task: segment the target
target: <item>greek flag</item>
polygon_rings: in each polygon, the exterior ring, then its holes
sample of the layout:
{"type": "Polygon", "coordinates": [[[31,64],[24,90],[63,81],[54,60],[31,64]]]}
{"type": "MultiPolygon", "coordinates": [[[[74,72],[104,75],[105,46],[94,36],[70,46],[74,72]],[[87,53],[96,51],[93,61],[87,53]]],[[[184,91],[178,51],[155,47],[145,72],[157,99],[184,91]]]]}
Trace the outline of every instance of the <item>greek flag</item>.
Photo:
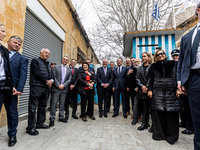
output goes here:
{"type": "Polygon", "coordinates": [[[153,11],[152,16],[158,21],[160,18],[161,17],[159,9],[157,3],[155,5],[155,9],[153,11]]]}

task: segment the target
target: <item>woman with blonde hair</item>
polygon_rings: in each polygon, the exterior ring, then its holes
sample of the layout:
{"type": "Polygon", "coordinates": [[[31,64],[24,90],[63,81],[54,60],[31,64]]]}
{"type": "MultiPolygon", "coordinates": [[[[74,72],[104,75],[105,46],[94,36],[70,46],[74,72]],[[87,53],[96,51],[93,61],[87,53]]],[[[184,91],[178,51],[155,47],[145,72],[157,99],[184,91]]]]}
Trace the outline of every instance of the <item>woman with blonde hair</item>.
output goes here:
{"type": "Polygon", "coordinates": [[[152,55],[148,52],[143,52],[142,55],[142,66],[138,67],[136,76],[136,80],[138,87],[139,91],[138,92],[139,103],[143,106],[140,108],[144,109],[142,111],[142,123],[140,127],[138,127],[138,130],[143,130],[148,128],[149,124],[148,125],[149,119],[149,112],[150,100],[148,96],[147,96],[149,85],[149,70],[152,63],[152,55]]]}
{"type": "Polygon", "coordinates": [[[167,57],[164,51],[165,50],[159,50],[155,52],[154,60],[155,58],[155,63],[151,65],[150,71],[149,73],[150,77],[149,86],[148,96],[153,99],[151,99],[152,120],[153,128],[153,134],[152,138],[155,140],[166,140],[169,144],[173,144],[178,140],[179,136],[179,112],[181,109],[181,105],[180,100],[176,98],[177,83],[176,78],[176,62],[174,61],[167,60],[167,57]]]}

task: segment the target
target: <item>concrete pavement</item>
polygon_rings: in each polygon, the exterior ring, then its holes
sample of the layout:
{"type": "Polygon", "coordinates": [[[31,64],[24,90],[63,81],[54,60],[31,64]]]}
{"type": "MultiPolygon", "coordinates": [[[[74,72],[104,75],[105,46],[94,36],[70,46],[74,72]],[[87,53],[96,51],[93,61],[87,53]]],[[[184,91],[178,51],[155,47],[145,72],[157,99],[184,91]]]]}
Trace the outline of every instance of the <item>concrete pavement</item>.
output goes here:
{"type": "MultiPolygon", "coordinates": [[[[178,141],[173,146],[164,141],[156,141],[152,140],[152,134],[147,131],[149,130],[139,131],[138,132],[137,128],[142,123],[139,123],[134,126],[131,125],[131,116],[129,115],[127,119],[124,119],[121,112],[119,116],[115,118],[112,118],[112,112],[108,114],[108,118],[98,118],[98,108],[95,104],[95,114],[96,120],[94,121],[88,118],[88,122],[84,122],[80,119],[76,120],[70,117],[68,123],[57,122],[57,117],[55,122],[55,126],[49,129],[38,129],[40,135],[36,136],[31,136],[25,133],[25,131],[27,124],[27,120],[19,122],[17,138],[18,140],[17,144],[14,147],[10,148],[7,145],[8,140],[7,133],[7,127],[0,128],[0,150],[58,150],[193,150],[193,135],[184,135],[180,133],[180,137],[178,141]]],[[[80,114],[80,106],[79,104],[77,116],[81,115],[80,114]]],[[[49,110],[47,113],[47,119],[46,123],[49,123],[48,117],[49,115],[49,110]]],[[[180,132],[184,129],[180,128],[180,132]]],[[[71,108],[70,111],[71,114],[71,108]]]]}

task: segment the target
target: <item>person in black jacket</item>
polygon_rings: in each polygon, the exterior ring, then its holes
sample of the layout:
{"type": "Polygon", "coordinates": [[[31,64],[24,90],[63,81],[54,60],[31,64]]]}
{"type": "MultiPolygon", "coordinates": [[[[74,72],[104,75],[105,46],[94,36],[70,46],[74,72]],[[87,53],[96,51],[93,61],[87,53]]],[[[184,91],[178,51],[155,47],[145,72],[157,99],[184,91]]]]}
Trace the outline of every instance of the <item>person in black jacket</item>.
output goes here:
{"type": "Polygon", "coordinates": [[[35,128],[35,124],[37,129],[47,129],[50,127],[49,126],[44,124],[44,123],[46,119],[46,108],[49,95],[49,88],[52,87],[53,81],[54,83],[53,77],[53,73],[48,62],[46,60],[49,58],[50,52],[48,49],[42,49],[40,52],[40,56],[39,58],[35,58],[31,61],[30,70],[30,93],[29,98],[28,117],[28,127],[26,128],[26,132],[30,135],[38,135],[39,133],[35,128]],[[36,109],[38,109],[37,114],[37,122],[36,119],[36,109]]]}
{"type": "MultiPolygon", "coordinates": [[[[12,104],[12,96],[16,95],[17,93],[16,88],[15,90],[10,66],[9,59],[9,52],[7,48],[0,44],[0,113],[1,111],[2,105],[4,104],[7,114],[8,123],[12,121],[12,117],[11,117],[13,114],[14,113],[9,111],[12,104]]],[[[9,130],[8,134],[9,138],[8,146],[10,147],[15,145],[17,141],[16,135],[14,135],[10,134],[12,130],[13,124],[8,124],[8,128],[9,130]]],[[[2,42],[6,35],[5,31],[5,27],[1,22],[0,24],[0,42],[1,40],[2,42]]]]}
{"type": "Polygon", "coordinates": [[[83,70],[80,71],[78,75],[78,79],[79,85],[78,90],[78,94],[80,94],[81,98],[81,114],[80,116],[85,123],[87,120],[86,115],[87,115],[93,120],[95,120],[94,113],[94,99],[95,89],[94,91],[95,78],[94,73],[90,72],[89,69],[89,64],[87,62],[83,62],[82,65],[83,70]],[[88,101],[88,105],[87,112],[86,114],[86,107],[88,101]]]}
{"type": "Polygon", "coordinates": [[[150,53],[148,52],[143,52],[142,55],[142,59],[143,65],[139,67],[138,67],[136,76],[136,80],[138,87],[138,98],[139,103],[141,103],[143,111],[142,112],[142,122],[141,126],[136,129],[141,130],[147,129],[149,124],[148,125],[149,119],[149,112],[150,100],[148,96],[147,95],[148,90],[149,86],[149,80],[150,80],[149,76],[149,72],[150,66],[152,62],[152,57],[150,53]]]}
{"type": "Polygon", "coordinates": [[[101,119],[103,115],[103,113],[105,118],[109,117],[107,115],[108,109],[109,111],[108,104],[110,88],[111,84],[112,86],[113,77],[113,73],[111,69],[107,67],[108,63],[108,61],[104,59],[103,62],[103,67],[98,68],[97,71],[96,77],[97,81],[97,85],[98,99],[99,112],[99,116],[101,119]],[[103,111],[102,107],[103,103],[104,100],[104,113],[102,111],[103,111]]]}
{"type": "Polygon", "coordinates": [[[155,140],[166,140],[169,144],[173,144],[178,140],[179,134],[179,112],[181,109],[181,105],[180,100],[176,98],[177,85],[176,76],[176,66],[177,66],[175,61],[168,61],[165,52],[162,50],[158,50],[155,54],[155,62],[157,63],[152,64],[150,70],[150,80],[149,87],[148,96],[152,97],[151,103],[152,115],[153,130],[153,134],[152,138],[155,140]]]}

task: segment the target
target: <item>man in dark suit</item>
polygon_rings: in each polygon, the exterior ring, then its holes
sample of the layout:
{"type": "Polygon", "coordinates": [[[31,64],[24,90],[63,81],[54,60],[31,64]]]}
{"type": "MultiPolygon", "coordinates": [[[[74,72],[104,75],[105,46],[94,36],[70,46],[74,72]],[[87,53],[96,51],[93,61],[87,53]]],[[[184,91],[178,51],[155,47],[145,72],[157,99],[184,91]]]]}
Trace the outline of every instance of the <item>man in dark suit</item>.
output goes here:
{"type": "Polygon", "coordinates": [[[96,77],[97,79],[97,85],[98,99],[99,113],[99,117],[102,118],[103,114],[102,106],[103,104],[103,100],[104,102],[104,117],[108,118],[107,113],[109,109],[108,107],[108,103],[109,97],[110,87],[112,83],[113,77],[113,73],[111,69],[107,67],[108,63],[108,61],[104,59],[103,62],[103,67],[98,68],[97,71],[96,77]]]}
{"type": "Polygon", "coordinates": [[[114,113],[112,117],[115,117],[119,115],[120,101],[120,93],[122,98],[123,114],[124,118],[127,118],[126,112],[127,114],[126,101],[126,96],[127,84],[126,82],[128,70],[126,67],[122,66],[122,58],[118,58],[117,61],[117,65],[118,67],[114,69],[113,74],[114,79],[113,84],[113,91],[115,91],[115,100],[114,113]]]}
{"type": "Polygon", "coordinates": [[[26,129],[26,133],[30,135],[37,135],[40,133],[35,129],[35,125],[37,129],[47,129],[50,127],[49,126],[44,124],[44,123],[46,119],[46,108],[50,90],[48,89],[51,88],[54,81],[53,78],[53,73],[49,63],[47,60],[49,57],[50,53],[49,49],[42,49],[40,52],[40,56],[41,57],[32,59],[30,67],[30,92],[29,99],[28,118],[28,126],[26,129]],[[37,115],[37,122],[36,119],[36,111],[38,108],[37,115]]]}
{"type": "Polygon", "coordinates": [[[196,10],[196,14],[198,17],[199,22],[198,23],[196,27],[187,34],[186,35],[182,37],[180,47],[180,52],[178,64],[177,69],[177,75],[178,87],[182,94],[186,94],[187,93],[192,116],[193,125],[194,129],[194,150],[200,150],[200,118],[199,120],[200,114],[200,83],[200,32],[200,3],[198,3],[196,10]]]}
{"type": "Polygon", "coordinates": [[[16,137],[18,122],[18,106],[17,108],[18,102],[18,96],[22,95],[24,86],[26,81],[27,76],[28,58],[27,58],[19,53],[18,51],[20,50],[22,44],[22,40],[20,37],[16,36],[12,36],[9,40],[8,42],[8,46],[10,61],[9,59],[11,71],[14,84],[14,85],[16,89],[16,93],[12,98],[12,104],[8,106],[7,116],[8,120],[8,134],[11,140],[10,141],[10,146],[14,145],[17,141],[16,137]]]}
{"type": "Polygon", "coordinates": [[[75,67],[77,62],[76,59],[71,59],[71,69],[70,67],[72,74],[72,76],[71,81],[69,85],[69,90],[67,95],[67,99],[65,103],[65,108],[66,116],[69,116],[69,110],[70,100],[71,98],[72,110],[72,118],[77,119],[78,119],[77,114],[76,116],[77,106],[77,95],[78,95],[77,91],[78,81],[78,77],[79,69],[75,67]]]}
{"type": "MultiPolygon", "coordinates": [[[[4,46],[0,44],[0,113],[3,103],[7,112],[7,117],[10,122],[10,115],[12,115],[13,114],[9,112],[9,105],[13,104],[12,103],[12,95],[15,95],[16,93],[16,89],[15,89],[13,84],[11,72],[9,60],[9,52],[4,46]]],[[[1,40],[2,42],[6,35],[5,31],[5,27],[1,22],[0,24],[0,42],[1,40]]],[[[8,132],[9,138],[8,146],[12,146],[16,144],[17,140],[16,141],[16,136],[10,136],[10,132],[8,132]]],[[[9,125],[9,131],[10,129],[10,123],[9,125]]]]}
{"type": "MultiPolygon", "coordinates": [[[[115,104],[115,92],[112,90],[113,86],[113,81],[112,84],[110,86],[109,94],[108,107],[108,113],[110,111],[111,103],[111,96],[113,99],[113,107],[115,104]]],[[[115,68],[115,64],[112,60],[110,63],[111,72],[112,71],[113,72],[115,68]]],[[[114,110],[114,109],[113,108],[113,110],[114,110]]]]}
{"type": "Polygon", "coordinates": [[[53,70],[54,74],[54,83],[51,90],[52,91],[51,95],[52,103],[50,111],[50,119],[49,117],[50,123],[50,127],[54,126],[55,117],[57,105],[58,101],[59,103],[59,117],[58,121],[66,123],[68,122],[68,116],[65,116],[64,118],[64,108],[68,91],[68,87],[71,81],[71,70],[67,67],[68,61],[69,63],[69,58],[66,56],[65,55],[62,59],[62,63],[63,64],[54,66],[53,70]]]}
{"type": "MultiPolygon", "coordinates": [[[[95,75],[95,70],[93,69],[95,68],[89,67],[89,71],[95,75]]],[[[89,65],[90,67],[90,63],[91,65],[90,59],[86,59],[85,62],[87,62],[89,65]]],[[[79,70],[82,70],[82,67],[79,67],[79,70]]]]}

